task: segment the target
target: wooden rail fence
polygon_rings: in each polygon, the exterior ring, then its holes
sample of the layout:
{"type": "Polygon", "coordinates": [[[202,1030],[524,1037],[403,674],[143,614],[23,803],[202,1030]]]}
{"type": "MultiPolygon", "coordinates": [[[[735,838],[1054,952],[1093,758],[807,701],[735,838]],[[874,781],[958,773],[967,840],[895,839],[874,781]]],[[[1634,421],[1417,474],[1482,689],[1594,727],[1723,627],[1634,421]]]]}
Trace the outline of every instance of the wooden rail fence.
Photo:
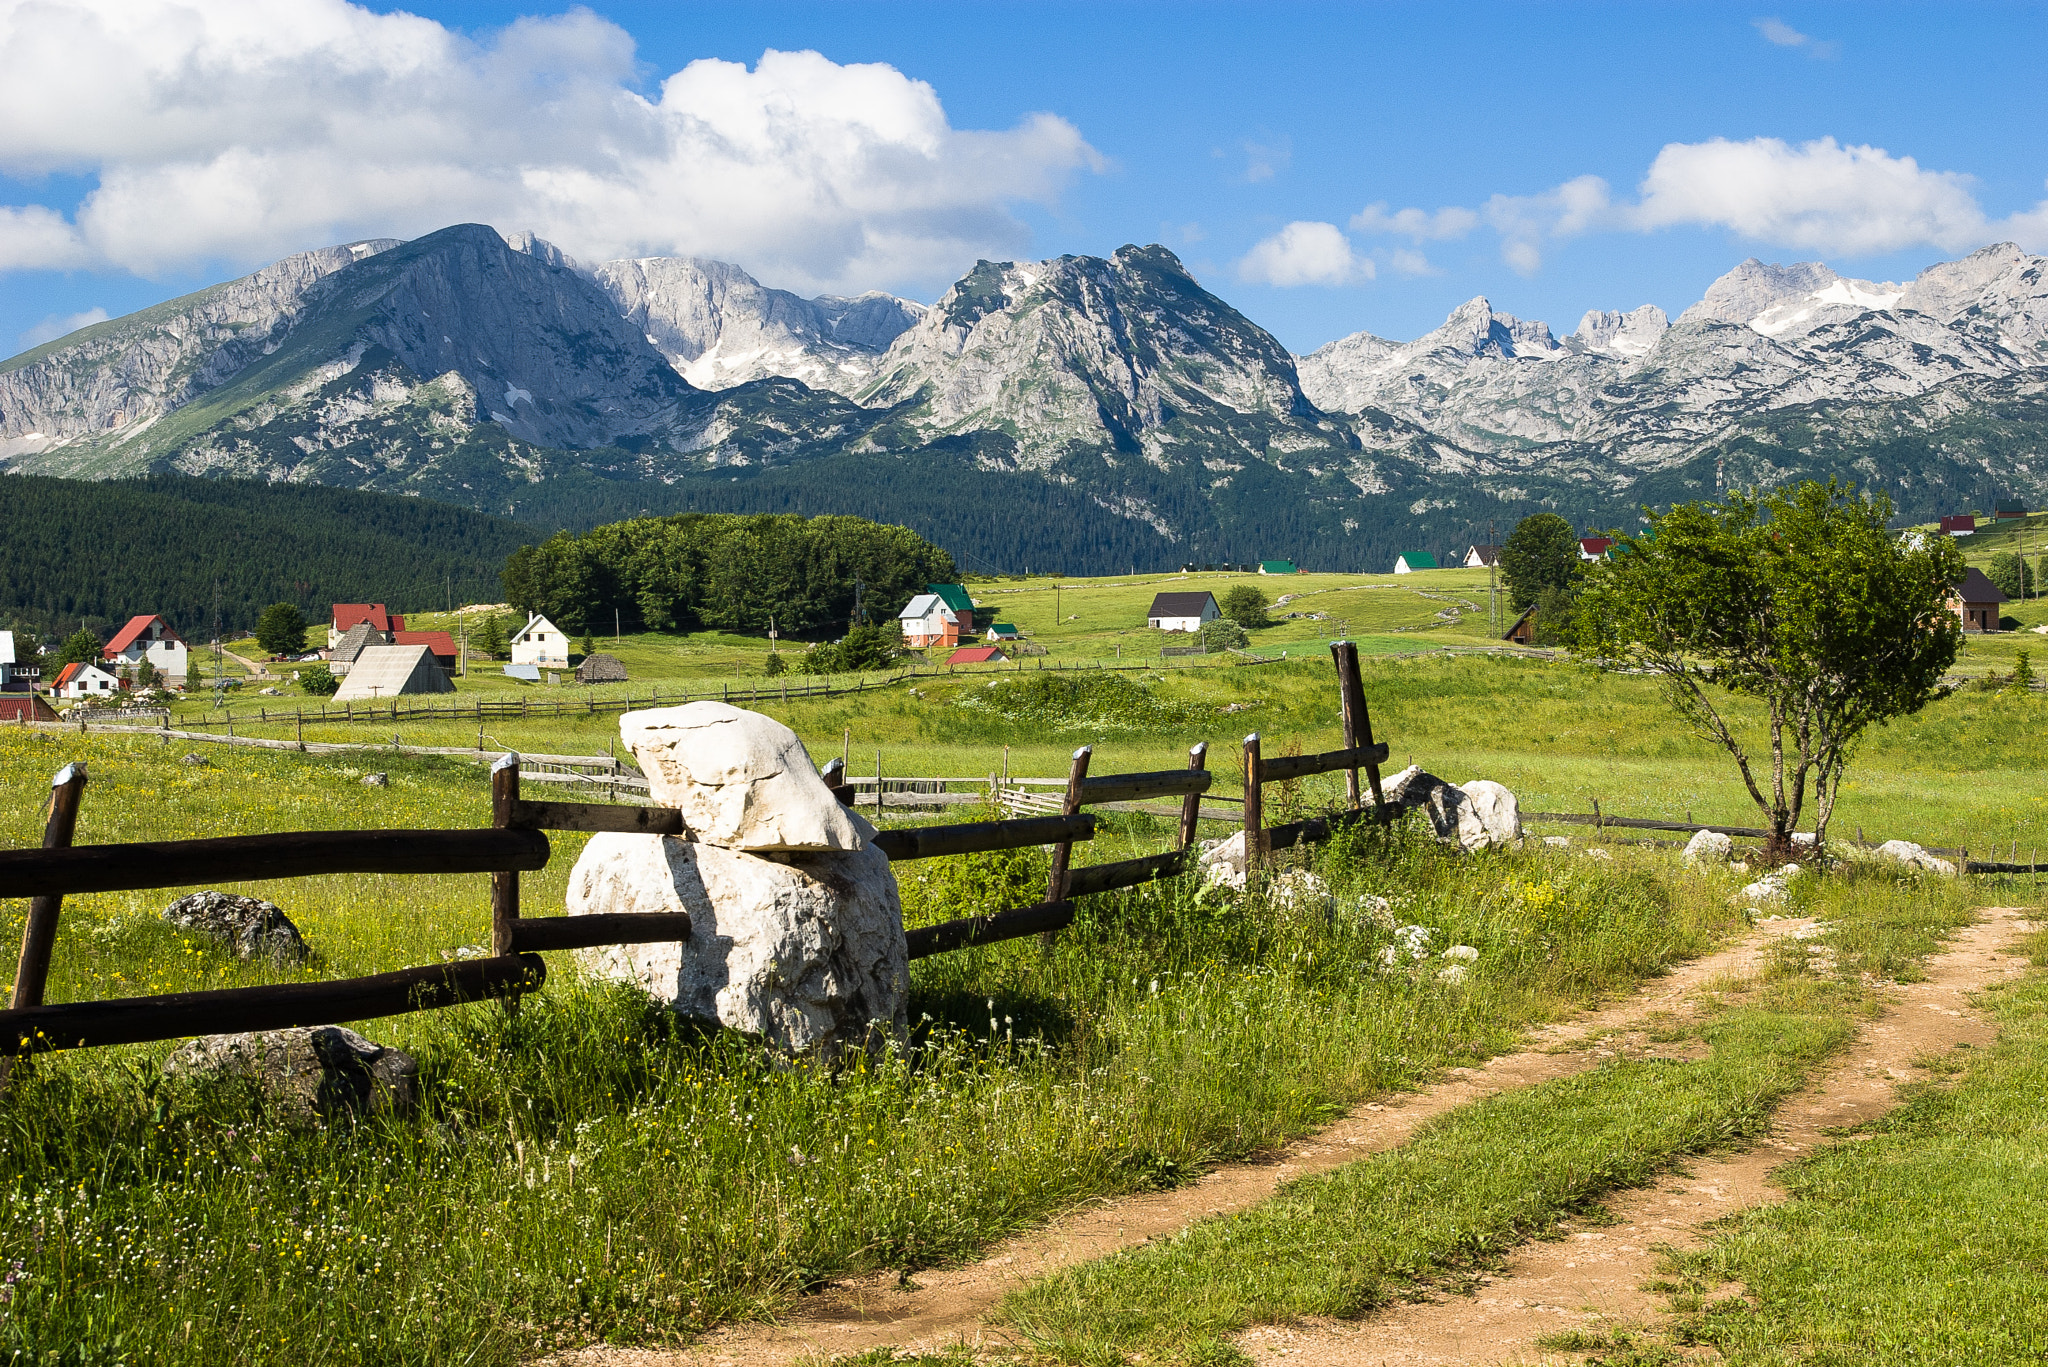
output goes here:
{"type": "MultiPolygon", "coordinates": [[[[544,951],[677,941],[693,933],[687,914],[523,915],[519,875],[544,868],[552,855],[547,830],[687,835],[681,812],[668,808],[528,799],[521,792],[521,756],[507,752],[491,768],[492,822],[484,829],[311,831],[88,846],[72,844],[87,774],[82,763],[57,773],[41,848],[0,851],[0,898],[31,898],[12,1001],[0,1015],[0,1055],[151,1041],[190,1035],[329,1024],[493,998],[512,1000],[545,984],[544,951]],[[64,895],[356,872],[488,874],[490,880],[491,956],[355,978],[51,1005],[42,1000],[64,895]]],[[[1091,775],[1092,746],[1076,750],[1057,812],[992,821],[882,830],[874,842],[893,862],[1050,845],[1053,857],[1045,898],[1033,905],[908,931],[911,958],[1032,934],[1049,937],[1074,921],[1077,899],[1186,872],[1195,844],[1201,802],[1212,783],[1205,742],[1192,747],[1184,770],[1091,775]],[[1094,837],[1098,821],[1086,806],[1179,797],[1175,845],[1159,854],[1073,868],[1073,846],[1094,837]]],[[[1261,759],[1256,734],[1245,741],[1247,854],[1254,863],[1273,849],[1325,839],[1341,819],[1305,820],[1269,830],[1262,825],[1262,786],[1318,773],[1346,771],[1352,815],[1363,811],[1358,771],[1368,774],[1375,812],[1385,819],[1378,768],[1389,747],[1373,741],[1352,644],[1333,644],[1343,704],[1345,747],[1325,754],[1261,759]]],[[[839,801],[851,804],[856,787],[835,759],[822,774],[839,801]]]]}

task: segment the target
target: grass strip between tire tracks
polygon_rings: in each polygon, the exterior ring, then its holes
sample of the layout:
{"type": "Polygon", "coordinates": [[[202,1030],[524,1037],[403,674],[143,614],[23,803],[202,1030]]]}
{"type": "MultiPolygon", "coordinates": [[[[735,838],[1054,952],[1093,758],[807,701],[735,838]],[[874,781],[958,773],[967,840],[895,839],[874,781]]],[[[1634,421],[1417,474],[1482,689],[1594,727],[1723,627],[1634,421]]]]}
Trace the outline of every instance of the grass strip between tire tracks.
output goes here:
{"type": "Polygon", "coordinates": [[[1134,1354],[1205,1364],[1246,1361],[1225,1339],[1252,1324],[1313,1316],[1352,1317],[1495,1264],[1516,1243],[1551,1232],[1564,1217],[1587,1213],[1609,1191],[1642,1184],[1680,1159],[1762,1133],[1775,1106],[1850,1038],[1875,996],[1855,979],[1867,955],[1909,968],[1930,951],[1945,928],[1926,915],[1912,928],[1857,926],[1859,909],[1882,914],[1882,902],[1851,897],[1836,930],[1845,947],[1860,942],[1865,952],[1843,954],[1838,978],[1807,963],[1808,943],[1784,944],[1761,989],[1711,1015],[1696,1031],[1710,1052],[1696,1062],[1651,1058],[1623,1061],[1465,1106],[1433,1121],[1402,1147],[1290,1185],[1265,1204],[1193,1225],[1175,1238],[1064,1271],[1011,1296],[1002,1313],[1044,1353],[1073,1363],[1119,1362],[1134,1354]]]}

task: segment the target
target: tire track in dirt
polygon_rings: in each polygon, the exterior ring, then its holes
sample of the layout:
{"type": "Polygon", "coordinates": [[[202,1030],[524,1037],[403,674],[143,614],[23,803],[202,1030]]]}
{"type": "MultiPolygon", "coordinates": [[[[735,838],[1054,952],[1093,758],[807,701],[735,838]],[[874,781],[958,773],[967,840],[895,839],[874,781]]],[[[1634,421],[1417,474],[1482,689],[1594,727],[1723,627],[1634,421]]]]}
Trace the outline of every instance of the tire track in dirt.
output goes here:
{"type": "Polygon", "coordinates": [[[1001,1331],[983,1324],[984,1318],[1011,1290],[1068,1266],[1170,1236],[1195,1221],[1267,1200],[1281,1184],[1399,1146],[1429,1119],[1488,1096],[1578,1073],[1618,1055],[1684,1055],[1679,1048],[1653,1048],[1642,1029],[1657,1017],[1687,1015],[1695,998],[1749,979],[1762,967],[1776,941],[1814,924],[1809,917],[1766,919],[1720,952],[1683,964],[1609,1006],[1533,1030],[1528,1047],[1473,1067],[1453,1068],[1437,1084],[1356,1107],[1343,1118],[1263,1160],[1222,1165],[1193,1183],[1168,1191],[1095,1201],[995,1247],[986,1258],[962,1268],[919,1271],[908,1288],[894,1272],[881,1272],[836,1284],[796,1304],[780,1322],[749,1323],[714,1332],[687,1351],[591,1347],[546,1358],[549,1367],[754,1367],[818,1360],[884,1346],[929,1347],[960,1341],[1007,1341],[1001,1331]]]}
{"type": "MultiPolygon", "coordinates": [[[[1605,1204],[1615,1224],[1570,1226],[1562,1240],[1525,1244],[1511,1255],[1503,1274],[1482,1280],[1476,1293],[1393,1307],[1362,1323],[1328,1321],[1254,1328],[1238,1336],[1240,1346],[1262,1364],[1313,1364],[1317,1367],[1422,1367],[1426,1365],[1558,1362],[1561,1356],[1537,1349],[1538,1337],[1573,1329],[1592,1332],[1654,1325],[1666,1299],[1642,1286],[1659,1275],[1658,1245],[1688,1250],[1705,1243],[1705,1225],[1748,1207],[1783,1200],[1785,1193],[1769,1181],[1773,1169],[1839,1139],[1827,1132],[1870,1122],[1899,1104],[1898,1085],[1926,1078],[1914,1059],[1993,1043],[1996,1029],[1969,1001],[1971,993],[2025,973],[2029,960],[2009,948],[2013,937],[2033,928],[2019,908],[1990,908],[1929,961],[1925,982],[1897,986],[1883,1015],[1865,1024],[1841,1060],[1779,1106],[1769,1134],[1749,1150],[1696,1159],[1686,1175],[1670,1174],[1651,1186],[1619,1194],[1605,1204]]],[[[1711,1294],[1722,1297],[1740,1290],[1728,1285],[1711,1294]]]]}

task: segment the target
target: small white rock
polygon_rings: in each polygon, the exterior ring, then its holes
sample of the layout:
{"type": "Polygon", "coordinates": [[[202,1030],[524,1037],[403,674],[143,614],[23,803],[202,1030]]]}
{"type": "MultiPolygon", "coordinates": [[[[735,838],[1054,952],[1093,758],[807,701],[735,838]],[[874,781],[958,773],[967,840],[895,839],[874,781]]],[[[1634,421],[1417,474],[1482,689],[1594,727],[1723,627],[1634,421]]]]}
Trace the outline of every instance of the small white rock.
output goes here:
{"type": "Polygon", "coordinates": [[[1876,848],[1875,857],[1912,867],[1951,876],[1956,873],[1956,864],[1933,855],[1916,843],[1902,840],[1890,840],[1876,848]]]}
{"type": "Polygon", "coordinates": [[[1733,850],[1733,841],[1727,834],[1704,830],[1696,833],[1684,849],[1684,860],[1687,865],[1722,864],[1729,861],[1733,850]]]}

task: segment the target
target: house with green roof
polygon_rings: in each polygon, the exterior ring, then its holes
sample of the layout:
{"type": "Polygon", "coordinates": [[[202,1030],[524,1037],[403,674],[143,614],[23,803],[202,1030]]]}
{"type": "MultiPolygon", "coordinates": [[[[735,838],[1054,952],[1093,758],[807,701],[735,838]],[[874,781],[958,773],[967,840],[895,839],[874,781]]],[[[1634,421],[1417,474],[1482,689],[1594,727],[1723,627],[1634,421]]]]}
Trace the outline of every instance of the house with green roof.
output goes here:
{"type": "Polygon", "coordinates": [[[1423,551],[1405,553],[1397,557],[1393,570],[1394,574],[1405,574],[1423,570],[1433,570],[1439,567],[1432,553],[1423,551]]]}
{"type": "Polygon", "coordinates": [[[1293,561],[1283,560],[1268,560],[1259,562],[1259,573],[1263,575],[1292,575],[1300,572],[1293,561]]]}
{"type": "Polygon", "coordinates": [[[961,616],[963,621],[971,621],[973,606],[972,599],[963,584],[928,584],[927,589],[928,593],[937,595],[950,610],[961,616]]]}

